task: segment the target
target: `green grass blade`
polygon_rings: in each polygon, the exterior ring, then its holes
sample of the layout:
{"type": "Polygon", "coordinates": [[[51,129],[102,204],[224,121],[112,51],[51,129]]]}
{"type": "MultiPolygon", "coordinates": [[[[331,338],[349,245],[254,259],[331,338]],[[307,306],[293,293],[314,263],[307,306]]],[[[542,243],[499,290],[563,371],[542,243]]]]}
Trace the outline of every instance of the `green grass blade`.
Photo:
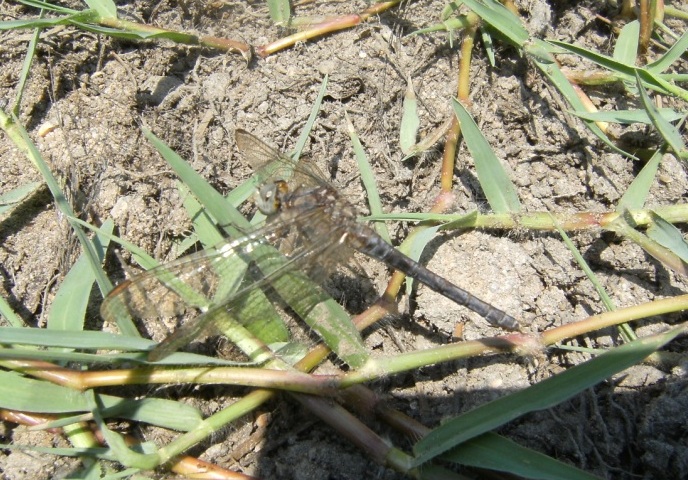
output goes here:
{"type": "Polygon", "coordinates": [[[8,322],[11,327],[21,328],[26,326],[25,323],[16,313],[11,307],[5,298],[0,296],[0,315],[8,322]]]}
{"type": "MultiPolygon", "coordinates": [[[[584,272],[593,285],[608,312],[616,309],[617,308],[598,279],[578,249],[574,244],[566,233],[560,226],[553,222],[557,231],[561,236],[565,244],[578,264],[584,272]]],[[[634,332],[626,325],[620,326],[622,335],[624,335],[624,340],[629,341],[635,340],[637,338],[634,332]]]]}
{"type": "Polygon", "coordinates": [[[493,433],[486,433],[449,451],[441,456],[442,459],[468,466],[507,472],[511,475],[530,479],[553,480],[600,480],[600,478],[543,454],[524,447],[508,439],[493,433]]]}
{"type": "Polygon", "coordinates": [[[496,65],[495,49],[491,34],[489,29],[481,29],[480,32],[481,39],[486,52],[489,63],[494,68],[496,65]]]}
{"type": "Polygon", "coordinates": [[[413,464],[417,466],[470,439],[494,429],[529,412],[547,409],[564,401],[617,373],[636,364],[685,331],[685,326],[680,326],[661,334],[637,340],[613,349],[591,360],[521,391],[508,395],[472,410],[441,425],[417,443],[414,448],[416,459],[413,464]]]}
{"type": "Polygon", "coordinates": [[[29,328],[1,327],[0,331],[2,338],[2,343],[8,345],[27,345],[86,350],[98,350],[139,351],[149,349],[154,342],[137,336],[129,336],[106,332],[83,330],[60,330],[50,331],[46,329],[29,328]]]}
{"type": "Polygon", "coordinates": [[[0,195],[0,220],[5,218],[26,199],[40,189],[44,183],[40,182],[31,182],[20,186],[10,191],[0,195]]]}
{"type": "Polygon", "coordinates": [[[68,25],[76,23],[87,22],[93,21],[98,19],[98,15],[93,11],[87,10],[68,15],[54,18],[45,18],[39,17],[17,20],[6,21],[0,22],[0,31],[5,30],[12,30],[32,28],[48,28],[60,25],[68,25]]]}
{"type": "Polygon", "coordinates": [[[313,104],[308,118],[301,132],[295,145],[292,157],[294,160],[298,160],[301,156],[303,150],[308,140],[310,134],[321,109],[322,103],[326,94],[329,81],[329,76],[325,75],[321,84],[318,94],[313,104]]]}
{"type": "MultiPolygon", "coordinates": [[[[0,348],[0,360],[41,360],[51,362],[57,362],[76,363],[94,365],[107,365],[118,366],[123,364],[150,365],[199,366],[224,366],[228,367],[237,366],[254,366],[260,363],[250,361],[244,362],[230,361],[219,358],[181,352],[176,352],[162,359],[155,362],[148,361],[148,356],[146,352],[151,350],[158,344],[150,340],[145,348],[136,353],[105,354],[101,353],[93,354],[68,351],[68,352],[11,348],[0,348]]],[[[273,351],[277,351],[284,343],[274,345],[273,351]]],[[[81,338],[76,333],[74,338],[81,338]]],[[[68,347],[73,349],[78,347],[68,347]]]]}
{"type": "MultiPolygon", "coordinates": [[[[525,49],[533,62],[549,80],[559,91],[574,110],[579,112],[586,111],[586,107],[578,96],[575,90],[558,65],[553,59],[548,57],[553,49],[552,44],[559,45],[559,42],[546,42],[539,39],[534,39],[525,49]]],[[[593,121],[585,121],[586,125],[590,130],[594,134],[611,149],[627,157],[637,159],[634,156],[618,148],[600,128],[593,121]]]]}
{"type": "Polygon", "coordinates": [[[105,18],[117,18],[117,8],[115,4],[112,0],[84,0],[90,9],[94,10],[100,17],[105,18]]]}
{"type": "MultiPolygon", "coordinates": [[[[92,245],[88,238],[75,220],[75,216],[69,203],[62,192],[58,183],[26,131],[16,118],[6,115],[4,111],[0,110],[0,126],[14,142],[27,156],[41,174],[53,197],[56,205],[69,222],[88,260],[101,292],[105,296],[112,288],[112,284],[103,271],[98,255],[93,250],[92,245]]],[[[118,322],[118,326],[123,333],[130,335],[137,335],[137,330],[131,319],[123,318],[118,322]]]]}
{"type": "Polygon", "coordinates": [[[688,91],[671,84],[667,81],[658,76],[652,71],[640,68],[617,61],[609,56],[603,55],[569,43],[553,40],[549,40],[550,43],[589,60],[613,72],[622,81],[631,83],[635,82],[636,73],[641,77],[644,88],[651,88],[657,92],[671,95],[675,95],[685,100],[688,99],[688,91]]]}
{"type": "Polygon", "coordinates": [[[462,3],[466,5],[485,21],[494,31],[497,34],[513,46],[521,48],[530,36],[518,17],[501,4],[493,0],[462,0],[462,3]]]}
{"type": "Polygon", "coordinates": [[[616,209],[617,213],[626,210],[637,210],[642,209],[649,194],[650,189],[655,181],[656,175],[664,153],[666,149],[662,148],[655,152],[648,162],[644,165],[642,169],[633,181],[619,201],[616,209]]]}
{"type": "MultiPolygon", "coordinates": [[[[31,71],[31,67],[36,56],[36,50],[40,39],[40,35],[43,30],[42,28],[36,28],[27,47],[27,52],[22,67],[22,69],[16,89],[17,93],[15,101],[12,110],[12,114],[19,119],[22,99],[29,77],[31,71]]],[[[40,18],[44,18],[44,10],[41,10],[40,14],[40,18]]]]}
{"type": "MultiPolygon", "coordinates": [[[[574,111],[569,112],[583,119],[594,122],[602,121],[603,122],[611,122],[623,124],[643,123],[648,124],[652,123],[650,116],[646,110],[619,110],[615,111],[600,111],[596,112],[574,111]]],[[[671,108],[659,108],[656,112],[667,122],[672,122],[680,120],[685,117],[685,113],[679,112],[671,108]]]]}
{"type": "Polygon", "coordinates": [[[234,226],[229,231],[234,236],[241,236],[242,232],[235,229],[237,228],[247,230],[252,227],[239,211],[235,208],[186,162],[148,129],[144,127],[142,130],[145,136],[174,170],[181,180],[191,191],[205,208],[215,219],[221,225],[234,226]]]}
{"type": "Polygon", "coordinates": [[[637,244],[650,255],[680,276],[688,276],[688,265],[676,254],[648,236],[635,229],[633,221],[628,212],[624,212],[624,214],[613,220],[608,226],[608,228],[618,234],[627,238],[637,244]]]}
{"type": "Polygon", "coordinates": [[[52,3],[47,1],[37,0],[19,0],[19,3],[23,4],[27,6],[32,7],[39,9],[57,12],[67,14],[75,14],[80,12],[80,11],[72,9],[52,3]]]}
{"type": "Polygon", "coordinates": [[[635,20],[627,24],[622,28],[617,40],[614,50],[613,57],[615,60],[624,64],[634,65],[636,61],[637,55],[640,26],[639,21],[635,20]]]}
{"type": "Polygon", "coordinates": [[[417,100],[410,76],[407,80],[407,88],[405,92],[403,103],[403,112],[400,124],[400,147],[402,152],[407,155],[412,151],[412,147],[416,145],[418,130],[420,123],[417,108],[417,100]]]}
{"type": "Polygon", "coordinates": [[[684,262],[688,263],[688,244],[683,237],[682,233],[673,225],[665,220],[654,212],[650,212],[652,223],[648,226],[647,233],[649,237],[682,259],[684,262]]]}
{"type": "Polygon", "coordinates": [[[688,160],[688,151],[682,137],[677,128],[672,125],[663,118],[659,113],[656,107],[643,87],[640,76],[636,74],[637,87],[643,104],[653,125],[668,144],[678,158],[684,160],[688,160]]]}
{"type": "MultiPolygon", "coordinates": [[[[363,185],[366,192],[371,215],[378,215],[383,213],[382,208],[382,204],[377,187],[375,176],[367,156],[358,136],[346,112],[345,117],[347,124],[347,129],[352,143],[363,185]]],[[[375,230],[387,243],[391,244],[391,239],[386,224],[382,223],[378,223],[373,226],[375,230]]]]}
{"type": "Polygon", "coordinates": [[[492,150],[470,115],[459,101],[452,99],[452,105],[455,113],[461,125],[462,132],[468,148],[474,160],[478,179],[492,210],[497,213],[515,213],[520,211],[521,207],[515,186],[509,178],[501,163],[492,150]]]}
{"type": "MultiPolygon", "coordinates": [[[[202,420],[201,412],[195,408],[180,402],[154,398],[134,399],[110,397],[105,396],[104,400],[109,405],[100,412],[104,418],[121,418],[144,423],[178,431],[188,431],[197,427],[202,420]]],[[[73,423],[89,420],[91,416],[82,414],[60,418],[56,420],[41,425],[42,429],[63,427],[73,423]]]]}
{"type": "MultiPolygon", "coordinates": [[[[44,381],[27,378],[14,372],[0,371],[0,407],[21,411],[41,413],[61,414],[79,412],[86,412],[90,411],[88,396],[83,392],[44,381]]],[[[107,395],[103,395],[103,414],[109,417],[116,416],[131,418],[137,418],[141,421],[155,425],[164,423],[176,426],[178,430],[189,430],[195,427],[201,420],[200,414],[195,408],[174,402],[161,400],[150,400],[146,403],[135,400],[121,398],[107,395]],[[184,418],[172,419],[183,414],[184,418]],[[156,407],[162,411],[156,413],[156,407]]]]}
{"type": "MultiPolygon", "coordinates": [[[[79,330],[83,329],[86,311],[94,282],[95,276],[86,255],[82,253],[65,277],[50,306],[47,323],[47,330],[79,330]]],[[[93,250],[102,264],[109,243],[107,237],[97,235],[92,243],[93,250]]],[[[108,220],[102,225],[101,230],[111,233],[114,227],[112,220],[108,220]]]]}
{"type": "Polygon", "coordinates": [[[91,230],[126,249],[127,251],[131,253],[136,263],[145,269],[150,269],[160,265],[158,261],[151,257],[147,252],[136,245],[117,236],[109,233],[81,220],[74,218],[70,220],[90,230],[91,230]]]}
{"type": "Polygon", "coordinates": [[[127,444],[123,436],[118,433],[111,430],[103,419],[101,413],[104,409],[103,399],[101,395],[96,394],[92,389],[83,393],[88,404],[95,423],[118,462],[124,466],[145,469],[155,468],[159,463],[159,457],[154,453],[149,453],[154,447],[150,444],[138,444],[131,448],[127,444]],[[144,454],[133,449],[144,450],[144,454]]]}
{"type": "Polygon", "coordinates": [[[645,66],[648,71],[655,73],[659,73],[663,72],[669,68],[685,54],[688,49],[688,29],[681,36],[659,59],[645,66]]]}
{"type": "MultiPolygon", "coordinates": [[[[439,224],[438,226],[428,227],[421,230],[417,230],[406,238],[403,245],[398,248],[401,251],[409,257],[418,262],[428,243],[436,236],[437,232],[441,227],[439,224]]],[[[412,292],[415,279],[411,277],[406,277],[406,294],[410,296],[412,292]]]]}
{"type": "Polygon", "coordinates": [[[289,0],[267,0],[270,16],[272,20],[276,25],[285,26],[289,25],[291,18],[291,8],[289,0]]]}

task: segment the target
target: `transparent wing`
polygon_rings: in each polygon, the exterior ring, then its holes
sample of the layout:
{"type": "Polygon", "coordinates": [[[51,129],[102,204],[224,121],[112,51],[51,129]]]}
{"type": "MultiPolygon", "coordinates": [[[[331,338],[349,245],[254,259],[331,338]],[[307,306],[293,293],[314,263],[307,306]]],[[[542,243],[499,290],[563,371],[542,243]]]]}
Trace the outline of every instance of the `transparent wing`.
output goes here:
{"type": "Polygon", "coordinates": [[[304,159],[295,160],[273,148],[243,129],[236,129],[235,138],[238,148],[247,161],[255,170],[261,184],[274,180],[281,180],[290,181],[292,192],[298,187],[308,187],[321,185],[327,182],[321,170],[311,161],[304,159]]]}
{"type": "Polygon", "coordinates": [[[242,325],[250,325],[251,332],[264,332],[258,337],[265,343],[284,341],[285,329],[279,318],[270,320],[271,316],[262,305],[270,306],[261,288],[268,285],[289,295],[298,290],[297,302],[301,303],[300,310],[306,310],[322,299],[321,290],[312,285],[306,287],[307,277],[296,269],[308,272],[320,271],[318,278],[326,274],[323,264],[329,263],[318,255],[336,242],[338,232],[303,243],[285,258],[272,245],[294,226],[294,222],[324,222],[321,209],[311,209],[283,219],[277,218],[267,226],[234,241],[229,241],[150,270],[125,281],[111,292],[101,306],[101,315],[106,321],[114,322],[119,316],[129,315],[146,320],[189,315],[193,317],[173,332],[151,355],[151,359],[161,359],[195,339],[212,327],[224,331],[232,320],[242,325]]]}

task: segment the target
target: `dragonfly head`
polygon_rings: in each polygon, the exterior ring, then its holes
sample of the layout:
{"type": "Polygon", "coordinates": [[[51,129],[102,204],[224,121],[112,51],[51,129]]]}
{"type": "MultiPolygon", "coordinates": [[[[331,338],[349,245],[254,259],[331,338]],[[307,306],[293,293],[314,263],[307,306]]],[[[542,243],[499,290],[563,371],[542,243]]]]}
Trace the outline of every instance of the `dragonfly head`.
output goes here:
{"type": "Polygon", "coordinates": [[[288,192],[288,187],[285,181],[279,179],[278,181],[270,182],[263,185],[258,190],[255,203],[258,209],[264,214],[268,216],[277,213],[282,206],[283,200],[288,192]]]}

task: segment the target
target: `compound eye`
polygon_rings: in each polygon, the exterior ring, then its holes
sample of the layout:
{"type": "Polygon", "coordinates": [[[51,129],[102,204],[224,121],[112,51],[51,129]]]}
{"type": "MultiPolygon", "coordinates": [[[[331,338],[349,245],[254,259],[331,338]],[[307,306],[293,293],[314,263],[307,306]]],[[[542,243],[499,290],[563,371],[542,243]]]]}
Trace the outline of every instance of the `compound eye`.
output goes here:
{"type": "Polygon", "coordinates": [[[274,183],[269,183],[260,187],[257,193],[255,202],[258,209],[265,215],[271,215],[277,212],[280,206],[280,200],[277,192],[278,186],[274,183]]]}

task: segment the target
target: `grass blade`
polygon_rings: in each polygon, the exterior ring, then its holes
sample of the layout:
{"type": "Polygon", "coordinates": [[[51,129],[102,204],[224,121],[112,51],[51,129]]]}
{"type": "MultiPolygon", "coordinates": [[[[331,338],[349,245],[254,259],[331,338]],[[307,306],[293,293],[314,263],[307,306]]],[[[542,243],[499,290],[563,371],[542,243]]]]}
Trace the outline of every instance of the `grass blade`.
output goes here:
{"type": "Polygon", "coordinates": [[[581,364],[519,392],[511,394],[477,408],[444,423],[416,444],[413,450],[417,457],[413,465],[417,466],[470,439],[494,429],[528,412],[546,409],[558,404],[613,375],[639,362],[685,331],[686,327],[683,325],[661,334],[637,340],[613,349],[585,363],[581,364]]]}
{"type": "Polygon", "coordinates": [[[555,480],[600,480],[600,478],[551,457],[521,446],[513,441],[493,433],[486,433],[447,452],[440,458],[464,465],[493,470],[504,471],[512,475],[530,479],[555,480]]]}
{"type": "Polygon", "coordinates": [[[668,144],[678,158],[685,161],[688,160],[688,151],[681,135],[677,129],[663,118],[659,113],[656,107],[649,97],[646,91],[643,87],[640,76],[636,73],[637,86],[641,100],[653,125],[668,144]]]}
{"type": "Polygon", "coordinates": [[[618,61],[625,64],[634,65],[636,61],[637,55],[640,26],[639,22],[636,20],[625,25],[621,30],[614,49],[613,58],[618,61]]]}
{"type": "Polygon", "coordinates": [[[42,182],[31,182],[20,186],[4,194],[0,195],[0,219],[6,218],[17,206],[21,205],[21,202],[39,190],[43,184],[42,182]]]}
{"type": "Polygon", "coordinates": [[[654,153],[633,181],[619,201],[616,209],[617,213],[626,210],[637,210],[642,209],[649,194],[650,189],[655,180],[657,172],[663,156],[665,149],[663,148],[654,153]]]}
{"type": "Polygon", "coordinates": [[[681,258],[683,262],[688,263],[688,244],[683,237],[682,233],[672,224],[668,222],[654,212],[650,212],[652,222],[647,229],[647,233],[649,237],[681,258]]]}
{"type": "Polygon", "coordinates": [[[411,152],[416,143],[417,135],[420,122],[417,110],[417,100],[410,76],[407,81],[407,88],[404,96],[403,105],[403,112],[400,125],[400,147],[402,152],[407,155],[411,152]]]}
{"type": "MultiPolygon", "coordinates": [[[[347,129],[352,142],[355,155],[357,160],[357,164],[361,175],[361,179],[366,192],[371,215],[377,215],[382,214],[382,204],[377,187],[375,176],[363,147],[351,121],[345,112],[345,117],[347,124],[347,129]]],[[[386,224],[382,222],[374,224],[375,231],[388,243],[391,244],[391,239],[386,224]]]]}
{"type": "MultiPolygon", "coordinates": [[[[65,277],[57,292],[49,310],[47,325],[48,330],[82,330],[84,325],[85,316],[95,277],[86,255],[82,253],[65,277]]],[[[92,243],[93,250],[102,263],[109,244],[108,238],[104,235],[95,237],[92,243]]],[[[114,227],[112,220],[108,220],[102,225],[101,230],[111,234],[114,227]]]]}
{"type": "Polygon", "coordinates": [[[515,187],[509,178],[501,163],[492,150],[470,115],[459,101],[454,99],[451,104],[460,123],[466,144],[475,162],[478,179],[492,210],[498,213],[515,213],[520,211],[521,207],[515,187]]]}

